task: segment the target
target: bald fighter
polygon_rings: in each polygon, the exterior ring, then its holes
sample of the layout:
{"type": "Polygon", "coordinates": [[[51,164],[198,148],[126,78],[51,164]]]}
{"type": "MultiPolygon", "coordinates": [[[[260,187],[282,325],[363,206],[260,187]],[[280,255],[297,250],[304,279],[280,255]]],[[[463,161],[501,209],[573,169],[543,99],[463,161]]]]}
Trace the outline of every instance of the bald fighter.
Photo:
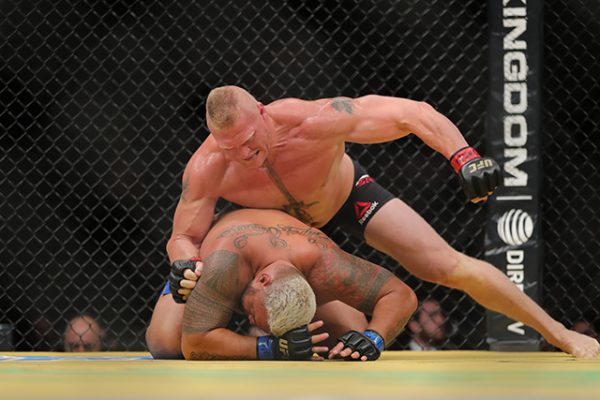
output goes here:
{"type": "Polygon", "coordinates": [[[183,174],[183,189],[175,212],[172,233],[167,249],[172,268],[173,291],[167,288],[157,304],[154,317],[162,321],[161,328],[147,332],[155,347],[155,354],[167,355],[177,347],[184,307],[175,301],[184,302],[200,272],[201,262],[195,260],[212,220],[216,201],[223,198],[245,207],[280,209],[327,233],[335,227],[340,227],[394,258],[411,273],[421,279],[464,291],[481,305],[526,324],[539,332],[550,343],[568,353],[584,357],[596,356],[600,351],[600,345],[597,341],[568,329],[553,319],[491,264],[465,255],[452,248],[409,206],[376,183],[359,164],[351,160],[345,152],[345,142],[369,144],[390,141],[414,134],[430,147],[448,159],[469,199],[474,202],[485,200],[499,183],[499,166],[492,159],[480,156],[467,142],[453,123],[426,103],[400,98],[371,95],[353,99],[344,97],[313,100],[283,99],[264,105],[241,87],[228,86],[214,89],[207,98],[206,107],[207,124],[211,133],[192,156],[183,174]],[[196,268],[196,275],[187,269],[196,268]]]}
{"type": "Polygon", "coordinates": [[[338,301],[372,316],[364,329],[339,332],[339,341],[329,354],[331,358],[339,356],[352,360],[376,360],[386,343],[390,343],[400,332],[416,309],[417,301],[414,292],[388,270],[344,252],[323,233],[280,211],[244,209],[225,214],[210,230],[204,240],[200,253],[203,259],[203,271],[185,307],[183,323],[182,349],[185,359],[309,359],[313,352],[327,351],[329,347],[317,345],[329,335],[327,324],[324,333],[311,335],[322,323],[318,321],[306,327],[311,321],[317,305],[338,301]],[[242,336],[225,328],[236,308],[243,308],[251,323],[270,335],[258,337],[242,336]],[[284,346],[280,345],[280,336],[284,338],[284,346]]]}

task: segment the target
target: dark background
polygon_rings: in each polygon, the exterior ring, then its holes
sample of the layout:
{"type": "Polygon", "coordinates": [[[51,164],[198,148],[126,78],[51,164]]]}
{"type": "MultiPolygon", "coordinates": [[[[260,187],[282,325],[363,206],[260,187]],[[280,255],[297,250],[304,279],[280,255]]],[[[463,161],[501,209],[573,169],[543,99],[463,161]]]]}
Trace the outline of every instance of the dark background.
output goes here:
{"type": "MultiPolygon", "coordinates": [[[[474,0],[428,1],[212,1],[0,1],[1,60],[0,69],[1,217],[0,322],[14,324],[14,344],[17,350],[60,349],[62,332],[69,317],[84,312],[98,316],[108,329],[113,349],[144,350],[143,336],[157,295],[169,273],[165,249],[185,161],[208,134],[204,119],[204,101],[210,88],[228,83],[245,87],[265,104],[280,97],[314,98],[375,93],[427,101],[455,122],[471,144],[483,151],[488,90],[486,2],[474,0]]],[[[545,252],[542,306],[567,326],[580,317],[597,322],[599,305],[600,207],[600,111],[600,4],[591,0],[545,2],[542,212],[545,252]]],[[[383,184],[422,214],[452,246],[473,256],[482,257],[486,207],[467,203],[446,160],[413,138],[380,145],[348,145],[348,150],[383,184]]],[[[388,258],[338,233],[335,238],[348,250],[390,268],[415,289],[420,299],[430,296],[439,300],[452,325],[446,348],[486,348],[484,311],[463,294],[417,280],[388,258]]]]}

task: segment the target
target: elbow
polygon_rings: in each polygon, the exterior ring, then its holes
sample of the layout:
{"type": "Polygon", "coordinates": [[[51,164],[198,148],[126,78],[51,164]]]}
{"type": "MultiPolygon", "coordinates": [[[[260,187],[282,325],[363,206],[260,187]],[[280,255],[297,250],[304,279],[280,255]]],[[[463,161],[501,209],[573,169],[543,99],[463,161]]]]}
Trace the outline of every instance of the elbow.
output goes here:
{"type": "Polygon", "coordinates": [[[427,116],[433,114],[437,114],[438,112],[432,105],[427,102],[423,101],[417,101],[416,100],[415,105],[420,115],[427,116]]]}
{"type": "Polygon", "coordinates": [[[414,313],[417,309],[418,305],[418,299],[414,291],[409,287],[403,284],[398,289],[400,299],[399,304],[401,305],[399,308],[403,318],[410,318],[414,313]]]}
{"type": "Polygon", "coordinates": [[[210,347],[206,341],[206,333],[193,334],[193,335],[183,333],[181,341],[181,352],[185,360],[211,360],[215,358],[211,351],[210,347]]]}
{"type": "Polygon", "coordinates": [[[415,292],[411,289],[409,287],[408,291],[409,291],[406,302],[407,312],[409,317],[413,315],[417,309],[418,307],[418,299],[415,292]]]}

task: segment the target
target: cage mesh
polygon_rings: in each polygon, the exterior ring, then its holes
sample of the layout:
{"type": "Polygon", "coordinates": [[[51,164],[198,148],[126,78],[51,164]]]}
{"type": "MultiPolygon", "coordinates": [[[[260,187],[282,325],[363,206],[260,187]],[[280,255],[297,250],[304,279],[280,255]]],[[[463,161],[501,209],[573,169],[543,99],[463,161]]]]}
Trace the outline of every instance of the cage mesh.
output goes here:
{"type": "MultiPolygon", "coordinates": [[[[384,1],[380,0],[199,2],[189,1],[19,1],[0,1],[1,55],[1,214],[2,224],[0,322],[14,325],[13,343],[17,350],[61,350],[62,336],[70,317],[86,313],[98,318],[104,327],[104,348],[114,350],[144,350],[144,332],[169,269],[165,250],[185,162],[208,135],[204,119],[204,101],[210,89],[227,83],[243,86],[264,104],[282,97],[314,98],[378,93],[427,101],[456,123],[471,145],[483,150],[487,84],[487,21],[485,1],[384,1]]],[[[598,234],[598,169],[598,144],[591,134],[598,131],[598,17],[598,8],[593,1],[580,1],[581,8],[568,7],[565,0],[547,4],[546,74],[545,131],[552,139],[544,144],[546,174],[544,210],[548,249],[544,304],[563,322],[592,310],[588,300],[598,299],[597,243],[589,245],[598,234]]],[[[474,257],[483,257],[484,206],[467,204],[448,162],[413,137],[379,145],[348,145],[347,150],[383,185],[414,208],[454,247],[474,257]]],[[[333,237],[344,249],[391,269],[415,290],[420,299],[431,297],[439,301],[448,320],[445,348],[485,348],[484,310],[463,294],[415,279],[390,258],[338,232],[333,237]]],[[[247,324],[239,317],[236,326],[242,331],[247,324]]],[[[408,338],[401,336],[397,346],[402,349],[408,338]]]]}
{"type": "Polygon", "coordinates": [[[587,321],[598,332],[600,301],[600,245],[598,241],[600,237],[600,141],[598,135],[600,128],[600,6],[598,2],[583,0],[572,2],[552,0],[546,4],[545,19],[544,72],[543,164],[544,174],[542,198],[542,225],[545,243],[545,256],[543,305],[553,317],[569,327],[582,320],[587,321]]]}

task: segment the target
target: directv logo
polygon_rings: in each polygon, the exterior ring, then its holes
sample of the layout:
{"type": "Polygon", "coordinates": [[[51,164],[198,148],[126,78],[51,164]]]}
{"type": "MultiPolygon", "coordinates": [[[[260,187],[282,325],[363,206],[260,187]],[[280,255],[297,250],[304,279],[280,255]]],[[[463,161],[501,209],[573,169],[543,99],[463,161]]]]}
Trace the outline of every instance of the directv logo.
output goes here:
{"type": "Polygon", "coordinates": [[[515,246],[524,244],[531,238],[533,231],[533,221],[530,215],[521,209],[512,209],[501,216],[498,221],[497,229],[500,239],[506,244],[515,246]]]}

